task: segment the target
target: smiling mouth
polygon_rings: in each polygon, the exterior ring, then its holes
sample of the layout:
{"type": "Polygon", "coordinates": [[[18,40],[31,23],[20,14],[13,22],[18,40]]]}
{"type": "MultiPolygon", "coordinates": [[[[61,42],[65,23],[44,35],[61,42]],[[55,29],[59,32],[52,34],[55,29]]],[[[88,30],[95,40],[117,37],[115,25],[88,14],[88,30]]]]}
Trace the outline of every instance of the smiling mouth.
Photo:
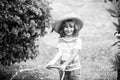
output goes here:
{"type": "Polygon", "coordinates": [[[68,33],[72,33],[72,31],[65,31],[68,33]]]}
{"type": "Polygon", "coordinates": [[[66,32],[69,33],[73,33],[71,32],[66,32]]]}
{"type": "Polygon", "coordinates": [[[72,34],[72,32],[68,32],[70,31],[66,32],[68,34],[72,34]]]}

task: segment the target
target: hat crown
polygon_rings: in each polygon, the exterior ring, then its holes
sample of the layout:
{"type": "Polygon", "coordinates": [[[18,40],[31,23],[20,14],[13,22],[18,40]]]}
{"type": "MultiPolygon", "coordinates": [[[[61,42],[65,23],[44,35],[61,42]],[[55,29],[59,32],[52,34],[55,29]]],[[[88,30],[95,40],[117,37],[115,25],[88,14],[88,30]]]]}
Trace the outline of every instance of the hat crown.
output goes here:
{"type": "Polygon", "coordinates": [[[79,16],[72,13],[67,15],[66,15],[56,20],[54,24],[53,28],[58,34],[59,32],[59,30],[63,22],[67,20],[71,20],[75,21],[76,25],[79,26],[78,29],[79,30],[83,27],[83,23],[79,18],[79,16]]]}
{"type": "Polygon", "coordinates": [[[65,20],[63,19],[72,18],[70,17],[75,18],[80,18],[80,16],[74,13],[69,13],[71,14],[68,14],[58,18],[57,21],[60,20],[65,20]]]}

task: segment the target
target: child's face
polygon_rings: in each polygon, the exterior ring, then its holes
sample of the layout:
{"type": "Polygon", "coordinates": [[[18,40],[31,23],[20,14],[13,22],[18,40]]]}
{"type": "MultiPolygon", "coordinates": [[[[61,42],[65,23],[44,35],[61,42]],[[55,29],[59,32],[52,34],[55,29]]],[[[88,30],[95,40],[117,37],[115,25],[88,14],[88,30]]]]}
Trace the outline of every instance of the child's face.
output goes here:
{"type": "Polygon", "coordinates": [[[74,23],[72,22],[66,22],[66,27],[64,27],[64,31],[67,36],[69,36],[73,34],[74,30],[74,23]]]}

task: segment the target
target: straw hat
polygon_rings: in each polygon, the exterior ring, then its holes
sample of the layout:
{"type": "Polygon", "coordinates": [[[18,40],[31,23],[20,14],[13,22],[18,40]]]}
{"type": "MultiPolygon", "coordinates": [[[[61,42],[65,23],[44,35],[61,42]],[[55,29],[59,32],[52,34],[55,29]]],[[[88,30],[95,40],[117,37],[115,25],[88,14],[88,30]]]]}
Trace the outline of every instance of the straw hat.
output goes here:
{"type": "Polygon", "coordinates": [[[75,24],[78,25],[78,31],[82,29],[83,25],[83,22],[78,18],[80,17],[74,14],[68,14],[55,21],[53,28],[58,34],[59,32],[59,30],[63,22],[64,21],[68,20],[72,20],[75,21],[75,24]]]}

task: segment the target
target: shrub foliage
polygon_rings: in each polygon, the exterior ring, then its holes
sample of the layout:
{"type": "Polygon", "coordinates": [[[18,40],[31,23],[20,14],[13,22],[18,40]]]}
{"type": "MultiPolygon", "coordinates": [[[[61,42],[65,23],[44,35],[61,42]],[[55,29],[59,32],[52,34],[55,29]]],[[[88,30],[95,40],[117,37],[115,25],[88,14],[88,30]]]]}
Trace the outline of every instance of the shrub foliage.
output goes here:
{"type": "Polygon", "coordinates": [[[115,35],[115,37],[119,40],[116,42],[111,46],[117,46],[118,50],[118,53],[114,53],[117,55],[115,55],[115,59],[116,60],[112,61],[113,65],[113,69],[117,71],[117,80],[120,80],[120,44],[119,46],[120,42],[120,0],[108,0],[111,1],[113,3],[114,7],[113,9],[108,9],[109,13],[110,11],[111,16],[118,19],[118,22],[117,23],[113,22],[114,26],[116,27],[116,31],[114,35],[115,35]]]}
{"type": "Polygon", "coordinates": [[[35,45],[35,41],[38,36],[43,36],[45,33],[45,28],[49,26],[51,17],[50,14],[50,9],[49,4],[47,1],[43,0],[0,0],[0,63],[4,65],[9,65],[13,64],[17,62],[25,61],[28,59],[33,59],[37,55],[36,50],[37,45],[35,45]]]}

